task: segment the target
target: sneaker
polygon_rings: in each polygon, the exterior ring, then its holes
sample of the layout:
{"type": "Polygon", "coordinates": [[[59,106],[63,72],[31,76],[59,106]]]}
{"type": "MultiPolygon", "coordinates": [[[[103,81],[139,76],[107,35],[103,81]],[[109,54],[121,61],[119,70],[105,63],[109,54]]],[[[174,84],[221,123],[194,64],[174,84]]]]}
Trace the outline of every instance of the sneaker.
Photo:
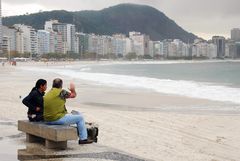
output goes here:
{"type": "Polygon", "coordinates": [[[79,144],[89,144],[93,143],[93,140],[86,139],[84,140],[79,140],[79,144]]]}

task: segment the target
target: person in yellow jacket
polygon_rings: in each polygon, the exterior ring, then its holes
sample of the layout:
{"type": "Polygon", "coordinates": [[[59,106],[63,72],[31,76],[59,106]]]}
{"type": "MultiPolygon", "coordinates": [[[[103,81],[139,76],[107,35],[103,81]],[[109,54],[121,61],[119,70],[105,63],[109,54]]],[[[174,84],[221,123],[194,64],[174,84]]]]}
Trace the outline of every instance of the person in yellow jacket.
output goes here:
{"type": "Polygon", "coordinates": [[[79,137],[79,144],[88,144],[93,142],[94,141],[88,139],[87,130],[86,128],[84,119],[81,113],[75,114],[68,113],[66,107],[65,108],[66,99],[73,98],[77,97],[76,96],[75,86],[72,82],[70,85],[70,89],[69,87],[70,92],[66,90],[62,89],[63,81],[59,78],[53,79],[53,83],[52,88],[49,92],[48,91],[44,97],[44,120],[47,124],[52,125],[64,125],[77,124],[78,133],[79,137]]]}

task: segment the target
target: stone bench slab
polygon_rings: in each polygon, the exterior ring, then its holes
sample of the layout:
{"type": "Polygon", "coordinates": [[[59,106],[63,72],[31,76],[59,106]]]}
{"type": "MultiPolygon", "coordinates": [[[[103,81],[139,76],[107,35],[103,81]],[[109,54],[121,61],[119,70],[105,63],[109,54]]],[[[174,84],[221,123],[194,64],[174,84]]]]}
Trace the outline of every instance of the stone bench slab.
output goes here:
{"type": "Polygon", "coordinates": [[[55,142],[71,140],[77,140],[78,138],[77,133],[77,129],[73,127],[71,127],[67,125],[47,125],[41,122],[30,122],[26,120],[19,120],[18,123],[18,130],[36,136],[47,139],[48,140],[55,141],[55,142]]]}

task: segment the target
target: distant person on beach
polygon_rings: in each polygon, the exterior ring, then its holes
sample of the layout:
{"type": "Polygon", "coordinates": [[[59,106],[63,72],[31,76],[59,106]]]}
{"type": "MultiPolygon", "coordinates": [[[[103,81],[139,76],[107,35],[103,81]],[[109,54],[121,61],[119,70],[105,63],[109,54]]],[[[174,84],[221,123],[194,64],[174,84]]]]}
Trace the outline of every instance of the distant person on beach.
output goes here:
{"type": "Polygon", "coordinates": [[[27,111],[29,121],[37,122],[39,121],[43,121],[43,97],[47,88],[47,81],[43,79],[39,79],[36,83],[35,88],[34,86],[28,96],[25,97],[22,102],[24,105],[28,107],[28,113],[27,111]]]}
{"type": "Polygon", "coordinates": [[[54,125],[64,125],[77,124],[78,133],[79,137],[79,144],[88,144],[93,142],[94,141],[88,139],[87,129],[86,128],[84,119],[81,113],[74,114],[72,113],[67,113],[66,106],[65,108],[66,99],[73,98],[77,97],[76,96],[75,86],[72,82],[70,85],[70,89],[69,87],[70,92],[66,90],[62,89],[63,82],[61,79],[57,78],[53,80],[53,83],[52,88],[44,97],[44,119],[47,124],[54,125]]]}

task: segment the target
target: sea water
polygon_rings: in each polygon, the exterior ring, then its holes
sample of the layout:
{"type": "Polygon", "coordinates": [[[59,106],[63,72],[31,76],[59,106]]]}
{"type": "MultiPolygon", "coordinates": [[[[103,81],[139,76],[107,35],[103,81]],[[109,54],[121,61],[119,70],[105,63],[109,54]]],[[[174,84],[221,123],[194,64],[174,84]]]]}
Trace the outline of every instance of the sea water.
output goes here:
{"type": "MultiPolygon", "coordinates": [[[[132,62],[110,63],[100,63],[85,65],[72,65],[61,67],[53,67],[49,69],[40,69],[46,72],[51,72],[81,80],[85,80],[93,82],[99,85],[118,87],[133,88],[153,90],[153,91],[167,94],[171,94],[217,101],[231,102],[233,103],[240,104],[240,62],[229,61],[225,62],[190,62],[138,62],[130,63],[132,62]]],[[[35,70],[33,67],[31,70],[35,70]]]]}

